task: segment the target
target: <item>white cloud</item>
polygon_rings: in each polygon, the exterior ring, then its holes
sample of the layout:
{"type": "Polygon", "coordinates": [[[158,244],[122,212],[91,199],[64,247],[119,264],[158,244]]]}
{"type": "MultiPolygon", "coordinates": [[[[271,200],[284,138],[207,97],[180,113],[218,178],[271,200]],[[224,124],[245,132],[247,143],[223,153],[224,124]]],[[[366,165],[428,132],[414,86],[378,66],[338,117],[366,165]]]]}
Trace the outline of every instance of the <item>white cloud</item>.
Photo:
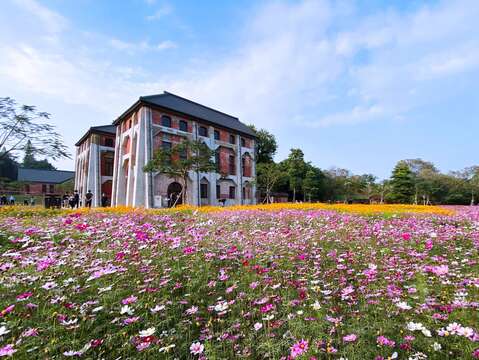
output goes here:
{"type": "Polygon", "coordinates": [[[68,22],[63,16],[57,13],[42,5],[35,0],[14,0],[15,4],[22,9],[30,13],[31,16],[33,16],[41,22],[48,32],[53,33],[59,33],[67,28],[68,22]]]}
{"type": "Polygon", "coordinates": [[[167,40],[161,42],[157,44],[152,44],[146,40],[136,43],[132,42],[128,42],[117,39],[111,39],[109,43],[111,47],[117,50],[124,51],[133,54],[138,52],[151,51],[159,51],[176,48],[178,46],[173,41],[167,40]]]}
{"type": "Polygon", "coordinates": [[[173,12],[173,7],[169,4],[164,2],[161,6],[150,15],[149,15],[145,18],[149,21],[156,21],[161,19],[169,15],[173,12]]]}

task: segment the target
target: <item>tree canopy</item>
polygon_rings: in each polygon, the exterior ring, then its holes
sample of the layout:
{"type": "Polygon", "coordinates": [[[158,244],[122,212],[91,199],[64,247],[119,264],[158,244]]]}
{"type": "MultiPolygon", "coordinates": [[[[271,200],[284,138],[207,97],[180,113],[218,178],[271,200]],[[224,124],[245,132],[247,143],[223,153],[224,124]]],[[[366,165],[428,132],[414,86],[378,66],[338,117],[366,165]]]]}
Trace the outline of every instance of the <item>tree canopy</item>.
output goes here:
{"type": "Polygon", "coordinates": [[[64,144],[61,135],[54,129],[56,127],[46,122],[51,119],[49,113],[38,111],[35,106],[23,105],[18,105],[14,99],[7,97],[5,98],[0,98],[0,150],[0,160],[8,156],[14,157],[20,152],[24,152],[28,144],[35,155],[47,157],[54,160],[62,158],[71,158],[67,148],[64,144]]]}

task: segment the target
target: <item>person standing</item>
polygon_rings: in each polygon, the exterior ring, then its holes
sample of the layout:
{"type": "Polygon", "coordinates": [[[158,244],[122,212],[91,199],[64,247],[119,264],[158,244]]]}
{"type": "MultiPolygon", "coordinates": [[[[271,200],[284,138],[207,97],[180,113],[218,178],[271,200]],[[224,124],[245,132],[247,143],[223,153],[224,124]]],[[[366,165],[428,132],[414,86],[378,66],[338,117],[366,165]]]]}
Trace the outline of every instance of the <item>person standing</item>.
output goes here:
{"type": "Polygon", "coordinates": [[[106,207],[108,203],[108,198],[105,193],[102,193],[101,199],[101,203],[102,207],[106,207]]]}
{"type": "Polygon", "coordinates": [[[91,190],[88,190],[88,191],[85,196],[85,206],[89,208],[91,208],[93,196],[93,192],[92,194],[91,190]]]}
{"type": "Polygon", "coordinates": [[[0,205],[7,205],[7,197],[5,194],[1,196],[0,201],[0,205]]]}
{"type": "Polygon", "coordinates": [[[63,201],[63,206],[64,208],[68,208],[69,204],[69,201],[70,197],[69,192],[66,192],[63,197],[62,199],[63,201]]]}
{"type": "Polygon", "coordinates": [[[35,199],[32,195],[30,198],[30,206],[35,206],[35,199]]]}
{"type": "Polygon", "coordinates": [[[15,205],[15,197],[12,195],[10,195],[9,200],[9,204],[11,205],[15,205]]]}
{"type": "Polygon", "coordinates": [[[77,190],[75,190],[74,193],[73,197],[74,201],[73,202],[73,207],[71,208],[77,207],[75,208],[79,208],[80,198],[79,194],[77,190]]]}

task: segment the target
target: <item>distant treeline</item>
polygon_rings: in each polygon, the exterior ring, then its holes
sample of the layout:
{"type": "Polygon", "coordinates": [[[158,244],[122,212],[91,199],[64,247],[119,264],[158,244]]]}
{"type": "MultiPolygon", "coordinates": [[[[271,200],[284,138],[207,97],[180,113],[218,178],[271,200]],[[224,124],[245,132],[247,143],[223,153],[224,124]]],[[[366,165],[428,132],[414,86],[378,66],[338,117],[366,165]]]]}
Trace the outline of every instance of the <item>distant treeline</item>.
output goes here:
{"type": "Polygon", "coordinates": [[[272,160],[277,149],[277,143],[274,135],[263,129],[258,130],[251,126],[258,136],[257,147],[257,186],[262,198],[265,202],[280,198],[286,198],[290,201],[301,201],[383,203],[447,204],[476,204],[479,197],[479,173],[479,166],[472,166],[459,171],[451,172],[446,174],[439,171],[433,163],[420,159],[408,159],[399,161],[394,168],[389,179],[380,181],[372,174],[357,175],[346,169],[336,168],[325,170],[315,166],[304,159],[304,154],[301,149],[291,149],[287,158],[277,163],[272,160]]]}

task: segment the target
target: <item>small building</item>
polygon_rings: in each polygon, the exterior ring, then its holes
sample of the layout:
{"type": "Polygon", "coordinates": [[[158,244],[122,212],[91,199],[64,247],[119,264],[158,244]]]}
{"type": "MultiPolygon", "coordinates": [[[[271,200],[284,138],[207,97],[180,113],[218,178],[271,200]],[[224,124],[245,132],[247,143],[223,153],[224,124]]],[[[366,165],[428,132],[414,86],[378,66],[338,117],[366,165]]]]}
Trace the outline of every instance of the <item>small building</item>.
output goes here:
{"type": "Polygon", "coordinates": [[[96,207],[101,205],[101,197],[104,193],[108,199],[109,204],[111,201],[114,166],[115,139],[116,135],[116,126],[112,125],[99,126],[91,127],[76,144],[77,148],[76,152],[75,171],[75,189],[79,191],[80,199],[84,199],[84,195],[90,190],[93,194],[92,206],[96,207]]]}
{"type": "Polygon", "coordinates": [[[34,169],[24,168],[18,168],[17,181],[23,183],[23,187],[24,193],[31,195],[56,195],[61,194],[57,186],[71,180],[75,177],[75,173],[73,171],[51,170],[34,169]]]}

